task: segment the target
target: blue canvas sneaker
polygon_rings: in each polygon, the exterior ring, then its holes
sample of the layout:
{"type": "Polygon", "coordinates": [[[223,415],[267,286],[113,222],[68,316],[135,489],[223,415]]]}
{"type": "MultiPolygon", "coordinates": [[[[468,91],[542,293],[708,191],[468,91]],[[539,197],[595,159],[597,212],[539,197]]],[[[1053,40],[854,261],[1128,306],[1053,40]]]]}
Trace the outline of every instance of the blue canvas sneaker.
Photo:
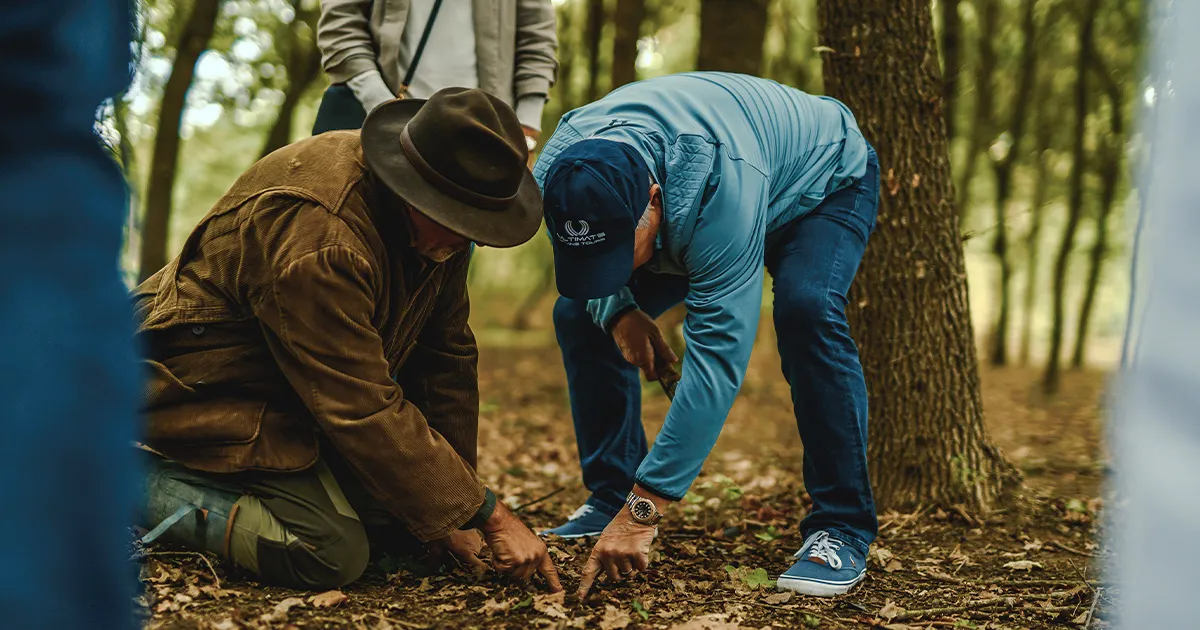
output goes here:
{"type": "Polygon", "coordinates": [[[828,597],[845,594],[865,577],[866,559],[858,550],[839,538],[837,533],[829,530],[821,530],[810,534],[801,548],[794,556],[800,559],[777,579],[777,588],[793,591],[806,595],[828,597]]]}
{"type": "Polygon", "coordinates": [[[598,537],[612,520],[616,514],[605,513],[591,504],[583,504],[569,518],[567,522],[557,527],[540,532],[541,536],[555,535],[565,539],[572,539],[586,537],[598,537]]]}

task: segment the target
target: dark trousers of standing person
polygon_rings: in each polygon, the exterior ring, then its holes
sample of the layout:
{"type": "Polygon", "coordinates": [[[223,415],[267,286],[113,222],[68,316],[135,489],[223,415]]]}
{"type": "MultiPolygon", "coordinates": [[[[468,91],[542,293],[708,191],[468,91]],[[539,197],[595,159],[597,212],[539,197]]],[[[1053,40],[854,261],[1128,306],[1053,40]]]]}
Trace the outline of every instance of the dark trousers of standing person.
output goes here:
{"type": "MultiPolygon", "coordinates": [[[[865,380],[845,313],[847,295],[875,223],[879,189],[878,161],[871,150],[866,175],[854,185],[829,196],[821,205],[770,235],[765,264],[774,281],[774,321],[784,375],[791,386],[798,429],[804,445],[803,476],[814,507],[800,525],[803,535],[822,528],[841,532],[864,553],[877,534],[877,521],[867,468],[867,396],[865,380]]],[[[565,365],[584,482],[592,494],[587,503],[610,514],[619,510],[633,485],[635,474],[648,449],[641,417],[641,387],[638,369],[625,361],[611,336],[595,324],[583,301],[559,298],[554,310],[554,322],[565,365]]],[[[637,272],[630,286],[639,308],[654,318],[685,299],[688,289],[687,277],[637,272]]]]}
{"type": "Polygon", "coordinates": [[[132,629],[136,570],[129,558],[129,520],[135,511],[137,470],[129,443],[135,436],[138,385],[131,310],[118,270],[126,205],[125,181],[93,131],[97,106],[128,85],[131,30],[127,0],[61,0],[54,2],[0,0],[0,121],[0,300],[0,493],[0,606],[4,629],[132,629]]]}
{"type": "Polygon", "coordinates": [[[320,103],[312,131],[313,135],[335,130],[360,129],[365,121],[366,113],[362,105],[357,99],[348,85],[344,84],[332,84],[326,90],[320,103]]]}

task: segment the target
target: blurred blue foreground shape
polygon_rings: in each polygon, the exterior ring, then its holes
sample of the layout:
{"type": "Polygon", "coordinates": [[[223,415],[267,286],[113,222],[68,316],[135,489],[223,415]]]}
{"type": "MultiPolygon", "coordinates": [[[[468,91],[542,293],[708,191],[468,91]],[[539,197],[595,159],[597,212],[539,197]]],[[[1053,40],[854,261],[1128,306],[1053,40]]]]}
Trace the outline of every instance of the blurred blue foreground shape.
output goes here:
{"type": "Polygon", "coordinates": [[[1116,500],[1108,510],[1114,526],[1107,543],[1115,556],[1108,567],[1108,582],[1114,584],[1117,627],[1130,630],[1200,628],[1195,601],[1200,593],[1200,151],[1200,37],[1200,2],[1194,0],[1152,1],[1149,35],[1153,38],[1149,81],[1142,85],[1147,106],[1142,125],[1150,155],[1137,185],[1143,212],[1134,273],[1136,285],[1125,364],[1118,382],[1110,432],[1117,473],[1116,500]]]}
{"type": "Polygon", "coordinates": [[[18,629],[127,629],[133,627],[132,604],[137,578],[128,557],[128,527],[134,511],[135,465],[130,441],[134,438],[138,390],[130,308],[117,272],[126,194],[122,177],[93,134],[96,107],[129,83],[130,10],[125,0],[0,0],[0,612],[0,627],[18,629]]]}

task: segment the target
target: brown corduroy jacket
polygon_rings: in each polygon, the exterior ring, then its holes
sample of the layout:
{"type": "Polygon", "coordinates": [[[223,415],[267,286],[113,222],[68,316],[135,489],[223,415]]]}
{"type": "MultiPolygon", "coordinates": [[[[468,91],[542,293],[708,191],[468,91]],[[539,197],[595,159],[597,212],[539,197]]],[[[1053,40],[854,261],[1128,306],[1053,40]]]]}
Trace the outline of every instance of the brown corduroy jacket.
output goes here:
{"type": "Polygon", "coordinates": [[[317,460],[319,431],[349,463],[367,488],[422,541],[443,537],[469,520],[483,503],[485,491],[475,473],[478,411],[477,350],[468,322],[467,253],[441,264],[425,263],[411,246],[410,229],[398,201],[367,173],[357,130],[323,134],[275,151],[248,169],[191,233],[179,257],[134,290],[135,311],[150,373],[145,402],[147,446],[195,470],[226,473],[252,469],[290,471],[305,469],[317,460]]]}

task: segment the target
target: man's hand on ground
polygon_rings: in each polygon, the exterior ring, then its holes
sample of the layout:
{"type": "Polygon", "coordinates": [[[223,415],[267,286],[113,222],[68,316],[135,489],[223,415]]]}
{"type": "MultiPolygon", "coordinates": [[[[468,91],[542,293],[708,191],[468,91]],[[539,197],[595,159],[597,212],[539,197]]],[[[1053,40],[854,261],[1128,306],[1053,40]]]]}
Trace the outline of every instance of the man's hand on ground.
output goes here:
{"type": "Polygon", "coordinates": [[[447,555],[454,557],[461,563],[475,569],[486,568],[486,564],[480,557],[484,543],[478,530],[469,530],[465,531],[456,531],[444,538],[432,542],[427,545],[431,560],[435,566],[443,566],[448,560],[447,555]]]}
{"type": "MultiPolygon", "coordinates": [[[[645,570],[649,565],[649,552],[656,533],[656,526],[640,524],[634,521],[628,509],[622,509],[606,528],[594,547],[581,575],[581,581],[578,592],[580,599],[585,599],[602,570],[612,582],[619,582],[639,571],[645,570]]],[[[670,502],[635,486],[635,493],[654,501],[661,513],[670,502]]]]}
{"type": "Polygon", "coordinates": [[[633,309],[621,315],[612,327],[612,335],[625,359],[642,370],[648,380],[654,381],[659,378],[656,365],[660,363],[674,363],[679,359],[666,341],[661,331],[650,316],[639,309],[633,309]]]}
{"type": "Polygon", "coordinates": [[[486,542],[492,552],[493,559],[492,564],[496,570],[527,581],[536,573],[541,574],[546,580],[552,592],[558,592],[563,590],[544,541],[535,534],[502,502],[498,502],[492,515],[484,525],[483,531],[486,542]]]}

